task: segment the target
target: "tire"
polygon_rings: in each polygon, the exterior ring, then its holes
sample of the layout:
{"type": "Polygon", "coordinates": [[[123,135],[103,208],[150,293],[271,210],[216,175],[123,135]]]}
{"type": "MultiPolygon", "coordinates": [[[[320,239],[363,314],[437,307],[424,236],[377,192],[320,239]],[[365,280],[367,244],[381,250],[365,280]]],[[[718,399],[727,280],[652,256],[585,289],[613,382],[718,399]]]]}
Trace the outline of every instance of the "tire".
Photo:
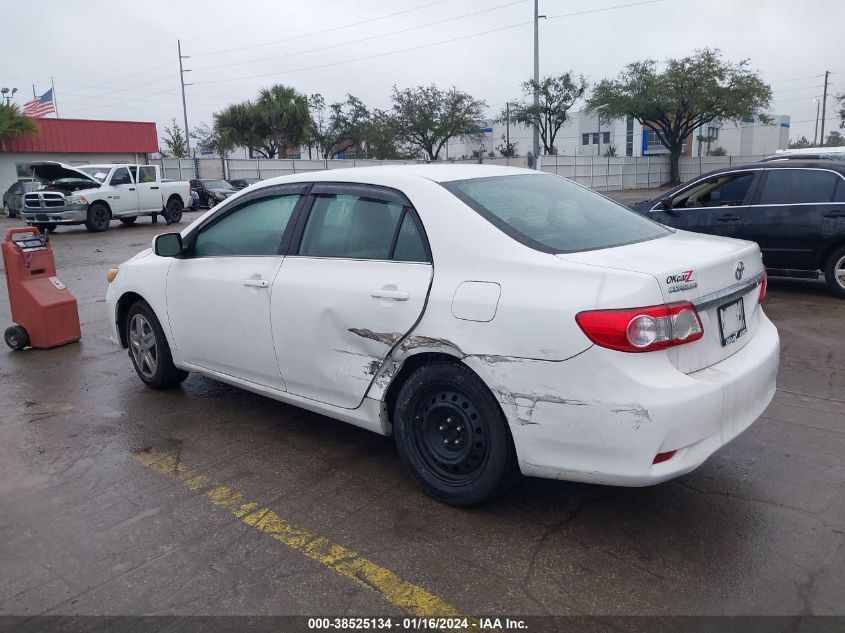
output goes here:
{"type": "Polygon", "coordinates": [[[178,223],[182,220],[183,207],[182,203],[178,198],[173,198],[166,204],[166,211],[169,216],[171,223],[178,223]]]}
{"type": "Polygon", "coordinates": [[[110,224],[111,216],[109,209],[104,204],[95,203],[89,207],[85,224],[86,227],[89,232],[103,232],[108,230],[110,224]]]}
{"type": "Polygon", "coordinates": [[[212,196],[208,196],[206,200],[206,205],[208,209],[212,209],[216,204],[215,200],[212,196]]]}
{"type": "Polygon", "coordinates": [[[124,325],[129,355],[137,374],[146,385],[152,388],[161,390],[175,387],[182,383],[189,375],[186,371],[179,369],[173,364],[170,349],[160,324],[153,311],[147,303],[138,300],[129,310],[124,325]]]}
{"type": "Polygon", "coordinates": [[[395,443],[402,462],[412,477],[425,493],[437,500],[454,506],[465,506],[479,503],[503,491],[516,481],[519,474],[514,447],[507,422],[498,403],[484,383],[468,368],[456,362],[438,361],[420,367],[405,382],[399,392],[393,413],[395,443]]]}
{"type": "Polygon", "coordinates": [[[834,295],[845,300],[845,245],[843,245],[833,251],[828,258],[825,268],[825,279],[829,288],[834,295]]]}
{"type": "Polygon", "coordinates": [[[11,210],[7,203],[3,203],[3,210],[5,215],[9,218],[13,218],[17,217],[17,216],[16,212],[11,210]]]}
{"type": "Polygon", "coordinates": [[[5,330],[4,337],[6,344],[12,349],[17,351],[22,350],[29,345],[29,336],[25,329],[19,325],[14,325],[9,327],[5,330]]]}
{"type": "Polygon", "coordinates": [[[125,225],[131,225],[135,223],[137,219],[137,216],[133,216],[131,217],[119,218],[120,222],[125,225]]]}

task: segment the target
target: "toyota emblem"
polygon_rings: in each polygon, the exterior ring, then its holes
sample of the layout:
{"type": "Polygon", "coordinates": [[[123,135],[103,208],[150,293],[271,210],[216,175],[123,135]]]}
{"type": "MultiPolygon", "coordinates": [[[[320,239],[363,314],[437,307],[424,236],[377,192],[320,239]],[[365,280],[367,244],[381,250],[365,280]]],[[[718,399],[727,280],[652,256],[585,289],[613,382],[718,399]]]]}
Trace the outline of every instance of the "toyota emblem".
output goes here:
{"type": "Polygon", "coordinates": [[[735,277],[737,280],[741,280],[743,276],[745,267],[743,262],[739,261],[736,265],[735,270],[735,277]]]}

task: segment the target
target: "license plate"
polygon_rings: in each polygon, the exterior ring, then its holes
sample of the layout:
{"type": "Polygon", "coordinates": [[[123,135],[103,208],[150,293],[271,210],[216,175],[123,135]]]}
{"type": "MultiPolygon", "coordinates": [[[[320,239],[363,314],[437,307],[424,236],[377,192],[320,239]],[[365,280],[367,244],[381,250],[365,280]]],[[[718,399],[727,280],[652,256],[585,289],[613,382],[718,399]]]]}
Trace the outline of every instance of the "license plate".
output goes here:
{"type": "Polygon", "coordinates": [[[722,345],[725,346],[734,342],[743,336],[747,332],[743,299],[739,298],[718,308],[718,317],[720,329],[722,345]]]}

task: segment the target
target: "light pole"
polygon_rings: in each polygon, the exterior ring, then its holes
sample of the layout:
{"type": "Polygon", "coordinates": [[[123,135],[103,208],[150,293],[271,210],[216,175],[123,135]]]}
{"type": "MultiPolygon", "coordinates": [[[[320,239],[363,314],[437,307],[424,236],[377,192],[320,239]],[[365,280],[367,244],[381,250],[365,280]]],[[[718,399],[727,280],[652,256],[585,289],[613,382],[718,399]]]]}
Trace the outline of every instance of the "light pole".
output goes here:
{"type": "MultiPolygon", "coordinates": [[[[534,75],[533,98],[535,117],[539,112],[539,31],[538,27],[539,19],[539,9],[538,4],[539,0],[534,0],[534,75]]],[[[533,144],[534,168],[538,169],[539,147],[539,131],[537,126],[540,121],[536,120],[534,125],[533,134],[533,144]]]]}
{"type": "Polygon", "coordinates": [[[818,142],[818,133],[819,125],[820,109],[821,101],[817,98],[812,99],[817,104],[817,109],[815,125],[814,138],[813,145],[816,146],[818,142]]]}
{"type": "Polygon", "coordinates": [[[177,39],[177,47],[179,62],[182,101],[183,105],[183,111],[185,130],[185,135],[186,147],[188,158],[191,158],[191,154],[188,124],[185,90],[185,86],[190,84],[186,84],[184,80],[184,72],[190,72],[189,68],[184,70],[182,60],[191,57],[181,55],[181,41],[177,39]]]}
{"type": "Polygon", "coordinates": [[[0,91],[2,93],[2,97],[6,100],[6,106],[10,105],[11,100],[13,96],[17,91],[17,88],[14,87],[10,89],[4,86],[0,91]]]}

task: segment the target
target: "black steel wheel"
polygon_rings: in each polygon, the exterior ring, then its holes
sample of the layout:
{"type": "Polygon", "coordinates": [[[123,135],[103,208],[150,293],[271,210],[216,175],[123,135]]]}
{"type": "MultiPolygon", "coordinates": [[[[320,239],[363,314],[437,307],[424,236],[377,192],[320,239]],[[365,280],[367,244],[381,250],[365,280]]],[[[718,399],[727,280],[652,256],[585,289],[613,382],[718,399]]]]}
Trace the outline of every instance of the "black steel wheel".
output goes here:
{"type": "Polygon", "coordinates": [[[4,337],[6,343],[12,350],[22,350],[29,345],[29,336],[25,329],[19,325],[14,325],[9,327],[5,330],[4,337]]]}
{"type": "Polygon", "coordinates": [[[111,217],[109,209],[104,204],[95,203],[90,206],[88,210],[85,225],[88,231],[93,232],[104,232],[109,228],[111,217]]]}
{"type": "Polygon", "coordinates": [[[166,206],[166,210],[171,223],[178,223],[182,220],[183,208],[182,202],[178,199],[174,198],[169,200],[166,206]]]}
{"type": "Polygon", "coordinates": [[[513,482],[517,474],[516,458],[507,422],[498,404],[484,383],[468,368],[456,362],[439,361],[421,367],[411,375],[400,390],[394,411],[394,431],[398,450],[403,462],[422,489],[436,499],[454,505],[468,505],[481,502],[499,492],[513,482]]]}

